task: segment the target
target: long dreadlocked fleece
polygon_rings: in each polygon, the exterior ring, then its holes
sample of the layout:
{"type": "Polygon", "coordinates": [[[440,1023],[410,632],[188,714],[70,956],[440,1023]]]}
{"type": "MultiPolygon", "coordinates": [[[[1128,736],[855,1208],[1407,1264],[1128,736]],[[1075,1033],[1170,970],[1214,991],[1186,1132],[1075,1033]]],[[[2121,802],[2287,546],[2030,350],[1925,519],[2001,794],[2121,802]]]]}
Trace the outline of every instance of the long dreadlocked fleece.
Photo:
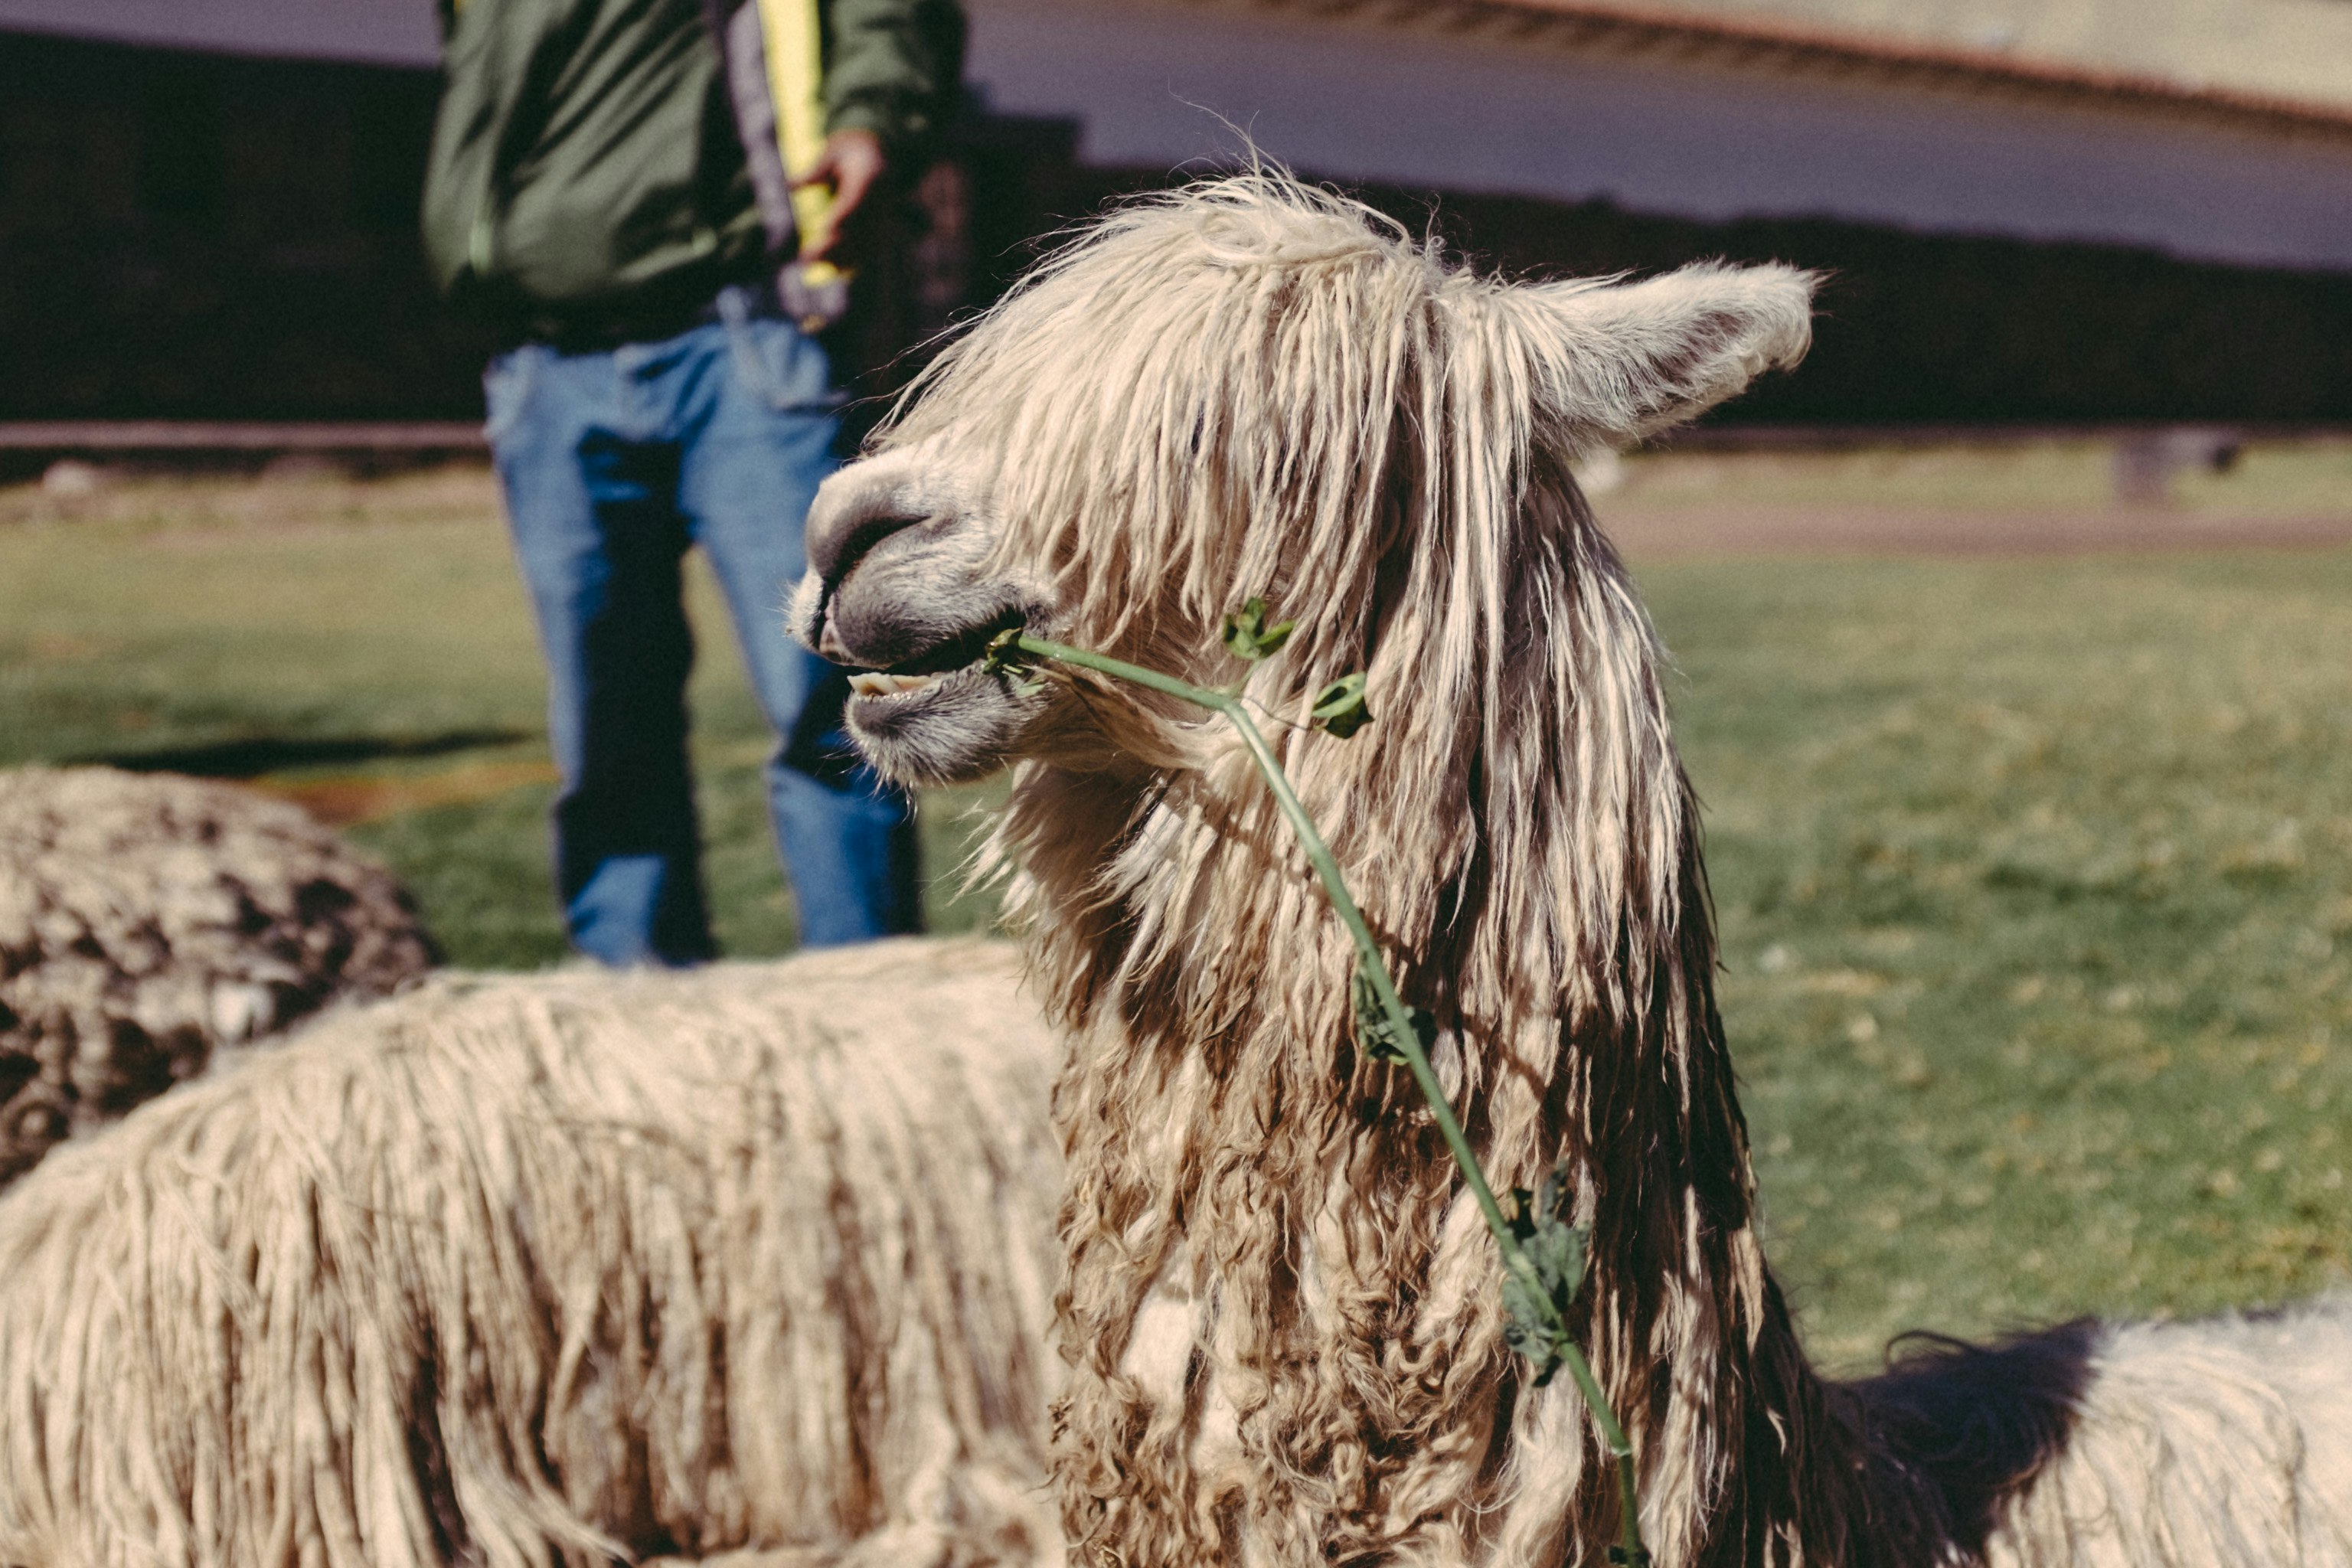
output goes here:
{"type": "Polygon", "coordinates": [[[1058,1530],[1041,1496],[1055,1159],[1045,1113],[1052,1041],[1017,992],[1010,953],[989,944],[900,942],[782,962],[668,974],[446,977],[390,1002],[331,1014],[287,1047],[162,1097],[109,1131],[59,1152],[0,1200],[0,1562],[29,1568],[345,1568],[607,1563],[621,1556],[792,1549],[771,1562],[891,1564],[1059,1562],[1058,1530]]]}

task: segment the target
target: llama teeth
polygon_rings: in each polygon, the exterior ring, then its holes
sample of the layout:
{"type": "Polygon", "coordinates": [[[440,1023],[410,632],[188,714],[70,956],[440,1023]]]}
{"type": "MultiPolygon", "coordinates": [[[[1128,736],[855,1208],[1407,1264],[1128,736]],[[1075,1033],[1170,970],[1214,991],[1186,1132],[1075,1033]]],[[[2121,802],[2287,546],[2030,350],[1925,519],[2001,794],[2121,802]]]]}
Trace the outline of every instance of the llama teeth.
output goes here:
{"type": "Polygon", "coordinates": [[[881,697],[899,695],[926,689],[937,683],[939,677],[930,675],[904,675],[883,671],[869,671],[852,674],[850,682],[853,691],[860,696],[881,697]]]}

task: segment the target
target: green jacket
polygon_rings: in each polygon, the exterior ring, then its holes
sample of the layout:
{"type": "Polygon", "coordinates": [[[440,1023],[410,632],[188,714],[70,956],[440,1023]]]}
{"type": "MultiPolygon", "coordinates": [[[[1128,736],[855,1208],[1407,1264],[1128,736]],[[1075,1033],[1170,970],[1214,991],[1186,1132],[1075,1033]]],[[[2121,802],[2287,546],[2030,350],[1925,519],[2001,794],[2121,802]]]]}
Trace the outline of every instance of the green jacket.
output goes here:
{"type": "MultiPolygon", "coordinates": [[[[441,0],[446,75],[432,144],[422,217],[428,258],[443,290],[498,315],[529,321],[632,314],[656,320],[662,310],[707,301],[721,285],[759,276],[791,242],[773,142],[745,118],[772,126],[772,106],[760,103],[756,14],[745,0],[441,0]]],[[[964,23],[956,0],[823,0],[827,129],[869,128],[904,162],[938,129],[959,85],[964,23]]]]}

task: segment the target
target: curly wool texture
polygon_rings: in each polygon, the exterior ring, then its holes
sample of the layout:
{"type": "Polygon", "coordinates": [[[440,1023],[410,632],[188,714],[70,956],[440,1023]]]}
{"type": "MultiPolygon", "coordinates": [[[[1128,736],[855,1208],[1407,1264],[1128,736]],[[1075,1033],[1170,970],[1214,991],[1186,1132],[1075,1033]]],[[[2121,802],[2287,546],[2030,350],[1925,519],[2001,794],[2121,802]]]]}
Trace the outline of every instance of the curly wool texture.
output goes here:
{"type": "Polygon", "coordinates": [[[111,1119],[203,1068],[215,1050],[270,1034],[340,996],[382,996],[425,972],[436,957],[410,899],[391,874],[292,805],[234,786],[169,775],[79,768],[0,772],[0,1182],[24,1172],[67,1135],[111,1119]]]}
{"type": "Polygon", "coordinates": [[[1041,1492],[1056,1157],[1045,1110],[1053,1046],[1000,946],[908,942],[673,973],[446,976],[384,1003],[336,1011],[278,1050],[255,1054],[57,1153],[0,1200],[0,1561],[27,1568],[419,1568],[457,1562],[499,1568],[766,1549],[755,1561],[905,1566],[1057,1562],[1055,1521],[1041,1492]]]}

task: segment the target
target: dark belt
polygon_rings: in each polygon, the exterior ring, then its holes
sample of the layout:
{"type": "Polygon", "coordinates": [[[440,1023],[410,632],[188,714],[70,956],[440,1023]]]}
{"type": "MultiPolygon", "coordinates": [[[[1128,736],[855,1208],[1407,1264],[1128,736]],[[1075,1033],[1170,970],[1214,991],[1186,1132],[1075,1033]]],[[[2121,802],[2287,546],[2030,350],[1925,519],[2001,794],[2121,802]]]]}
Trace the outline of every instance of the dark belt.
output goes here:
{"type": "Polygon", "coordinates": [[[772,277],[753,282],[730,284],[714,293],[698,289],[694,295],[664,299],[640,298],[564,310],[532,311],[515,322],[507,335],[512,344],[543,344],[565,354],[609,353],[628,344],[661,342],[728,319],[724,297],[730,294],[742,305],[741,315],[751,319],[782,319],[784,315],[772,277]]]}

